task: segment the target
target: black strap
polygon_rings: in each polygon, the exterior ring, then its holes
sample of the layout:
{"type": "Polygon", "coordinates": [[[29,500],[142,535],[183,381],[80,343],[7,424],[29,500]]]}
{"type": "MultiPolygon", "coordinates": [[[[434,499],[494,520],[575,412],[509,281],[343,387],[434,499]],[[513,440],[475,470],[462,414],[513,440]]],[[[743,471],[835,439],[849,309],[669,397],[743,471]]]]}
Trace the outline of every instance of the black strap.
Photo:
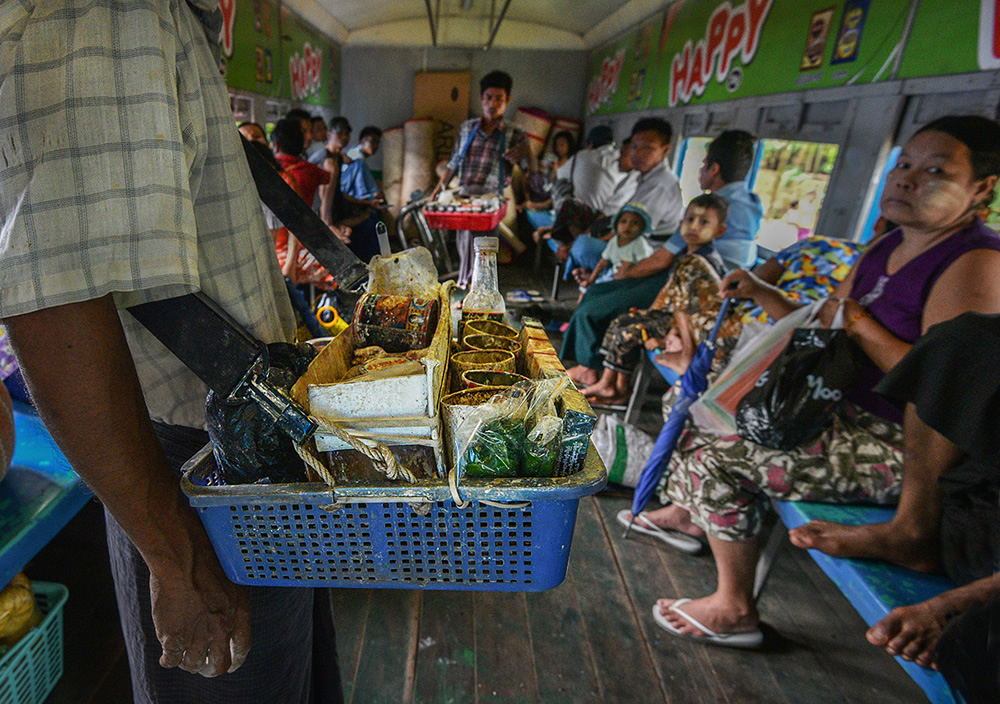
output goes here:
{"type": "Polygon", "coordinates": [[[264,159],[244,137],[243,146],[260,199],[333,277],[343,288],[352,289],[367,278],[367,267],[345,244],[335,237],[323,221],[281,177],[279,173],[264,159]]]}

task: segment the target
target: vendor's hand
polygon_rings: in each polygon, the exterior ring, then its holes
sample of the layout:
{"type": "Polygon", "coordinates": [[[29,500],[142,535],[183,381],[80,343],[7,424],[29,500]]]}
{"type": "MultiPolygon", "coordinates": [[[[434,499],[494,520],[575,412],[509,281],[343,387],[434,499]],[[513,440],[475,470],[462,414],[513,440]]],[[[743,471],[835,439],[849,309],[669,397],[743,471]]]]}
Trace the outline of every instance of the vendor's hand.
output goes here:
{"type": "Polygon", "coordinates": [[[659,338],[651,337],[645,341],[644,346],[646,350],[651,351],[663,350],[663,340],[659,338]]]}
{"type": "Polygon", "coordinates": [[[571,246],[568,244],[560,244],[557,249],[555,253],[556,257],[562,263],[567,262],[569,258],[571,246]]]}
{"type": "Polygon", "coordinates": [[[174,573],[170,576],[160,576],[150,571],[150,592],[154,625],[162,650],[160,665],[166,668],[179,667],[185,671],[212,677],[235,671],[244,663],[251,647],[250,618],[250,600],[246,590],[227,579],[213,554],[196,555],[189,574],[174,573]]]}
{"type": "Polygon", "coordinates": [[[764,286],[763,282],[753,273],[743,269],[738,269],[731,272],[721,280],[719,290],[720,296],[725,297],[747,299],[747,298],[754,299],[764,286]]]}
{"type": "Polygon", "coordinates": [[[515,145],[505,151],[503,157],[505,160],[516,163],[524,159],[528,153],[528,147],[526,141],[515,145]]]}
{"type": "Polygon", "coordinates": [[[439,182],[432,191],[428,198],[428,202],[435,202],[437,199],[442,189],[443,182],[439,182]]]}

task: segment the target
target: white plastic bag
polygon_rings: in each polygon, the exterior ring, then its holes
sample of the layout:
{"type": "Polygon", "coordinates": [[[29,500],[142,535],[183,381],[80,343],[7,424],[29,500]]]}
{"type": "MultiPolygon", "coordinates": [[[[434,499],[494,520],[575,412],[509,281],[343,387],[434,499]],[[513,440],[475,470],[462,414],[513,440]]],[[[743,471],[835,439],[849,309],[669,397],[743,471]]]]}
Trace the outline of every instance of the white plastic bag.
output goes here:
{"type": "Polygon", "coordinates": [[[634,488],[638,482],[640,474],[652,451],[655,439],[640,429],[626,423],[613,414],[601,414],[593,431],[592,440],[608,471],[608,481],[625,486],[634,488]]]}

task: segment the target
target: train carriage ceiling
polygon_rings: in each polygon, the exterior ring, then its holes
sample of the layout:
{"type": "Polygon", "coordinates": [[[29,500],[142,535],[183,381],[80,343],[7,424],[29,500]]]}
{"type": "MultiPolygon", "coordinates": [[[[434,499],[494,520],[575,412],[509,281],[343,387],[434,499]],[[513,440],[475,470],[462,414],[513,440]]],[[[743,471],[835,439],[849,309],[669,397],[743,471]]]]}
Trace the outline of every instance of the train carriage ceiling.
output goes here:
{"type": "Polygon", "coordinates": [[[663,0],[629,0],[625,2],[613,0],[286,0],[284,4],[345,46],[378,45],[449,48],[517,48],[587,50],[600,45],[663,7],[663,0]]]}

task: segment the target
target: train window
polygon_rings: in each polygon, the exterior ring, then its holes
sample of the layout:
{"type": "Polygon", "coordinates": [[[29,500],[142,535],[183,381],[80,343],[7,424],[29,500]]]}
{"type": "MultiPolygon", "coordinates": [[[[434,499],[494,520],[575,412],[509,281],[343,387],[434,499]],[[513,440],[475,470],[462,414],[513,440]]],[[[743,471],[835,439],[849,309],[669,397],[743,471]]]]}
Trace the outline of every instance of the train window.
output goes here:
{"type": "Polygon", "coordinates": [[[685,204],[703,191],[699,184],[698,179],[699,172],[706,154],[707,147],[711,140],[710,138],[696,137],[690,137],[683,141],[679,155],[677,172],[680,182],[682,197],[685,204]]]}
{"type": "Polygon", "coordinates": [[[762,143],[762,154],[754,179],[754,190],[761,198],[764,215],[758,239],[759,244],[769,249],[779,250],[812,233],[823,202],[838,152],[838,146],[834,144],[773,139],[764,139],[762,143]]]}
{"type": "Polygon", "coordinates": [[[894,147],[890,152],[883,170],[876,190],[868,216],[862,227],[861,234],[859,240],[862,244],[869,242],[873,237],[875,233],[875,226],[880,216],[880,202],[888,174],[895,165],[897,159],[901,151],[901,147],[894,147]]]}

